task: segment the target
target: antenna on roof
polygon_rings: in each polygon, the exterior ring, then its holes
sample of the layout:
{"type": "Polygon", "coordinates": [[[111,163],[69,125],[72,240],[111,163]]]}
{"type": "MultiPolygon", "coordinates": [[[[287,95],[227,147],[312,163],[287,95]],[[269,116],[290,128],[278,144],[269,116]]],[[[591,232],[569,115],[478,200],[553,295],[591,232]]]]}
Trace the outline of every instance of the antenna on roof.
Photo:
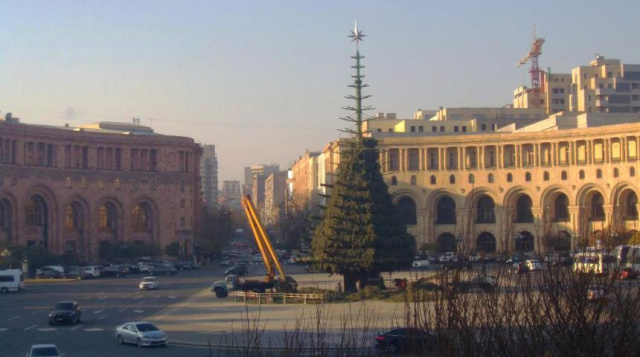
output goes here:
{"type": "Polygon", "coordinates": [[[140,118],[138,117],[139,118],[134,117],[133,120],[133,124],[138,125],[140,125],[140,118]]]}

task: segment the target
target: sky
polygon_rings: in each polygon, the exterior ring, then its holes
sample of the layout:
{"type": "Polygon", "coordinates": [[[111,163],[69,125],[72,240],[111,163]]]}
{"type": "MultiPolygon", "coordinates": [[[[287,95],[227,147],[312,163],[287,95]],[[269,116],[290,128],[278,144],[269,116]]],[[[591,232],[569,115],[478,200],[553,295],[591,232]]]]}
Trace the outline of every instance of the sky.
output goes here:
{"type": "Polygon", "coordinates": [[[539,63],[555,73],[569,73],[572,67],[587,65],[597,54],[635,64],[640,63],[640,1],[546,1],[384,1],[284,0],[280,1],[114,0],[106,1],[0,0],[0,116],[10,111],[24,123],[73,126],[100,121],[131,121],[133,117],[141,117],[141,124],[152,126],[156,133],[191,137],[203,144],[216,144],[220,185],[225,180],[243,181],[244,166],[276,163],[286,170],[306,151],[319,151],[327,143],[346,135],[338,130],[350,125],[339,118],[350,114],[341,108],[353,104],[343,97],[352,94],[354,45],[348,37],[356,20],[366,36],[361,44],[367,95],[373,96],[365,103],[376,108],[368,114],[395,112],[399,118],[411,118],[416,110],[443,107],[489,107],[510,104],[515,87],[531,84],[527,66],[516,68],[516,64],[531,48],[534,25],[538,36],[546,38],[539,63]]]}

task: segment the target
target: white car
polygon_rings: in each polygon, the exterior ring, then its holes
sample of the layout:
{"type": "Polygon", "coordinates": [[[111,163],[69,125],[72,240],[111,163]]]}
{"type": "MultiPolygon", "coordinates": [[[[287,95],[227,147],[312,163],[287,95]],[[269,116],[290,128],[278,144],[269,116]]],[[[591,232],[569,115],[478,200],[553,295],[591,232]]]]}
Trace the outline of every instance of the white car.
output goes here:
{"type": "Polygon", "coordinates": [[[139,289],[142,290],[155,290],[159,288],[159,284],[156,278],[157,277],[150,276],[148,277],[144,277],[141,281],[139,285],[139,289]]]}
{"type": "Polygon", "coordinates": [[[26,355],[26,357],[60,357],[61,354],[55,344],[38,344],[36,345],[32,345],[29,352],[26,355]]]}
{"type": "Polygon", "coordinates": [[[151,323],[147,322],[130,322],[116,327],[116,339],[119,344],[124,344],[126,343],[135,344],[139,347],[158,346],[166,346],[168,342],[167,339],[167,334],[151,323]]]}
{"type": "Polygon", "coordinates": [[[427,268],[429,265],[430,264],[428,258],[419,258],[421,259],[417,259],[412,262],[412,267],[415,268],[427,268]]]}

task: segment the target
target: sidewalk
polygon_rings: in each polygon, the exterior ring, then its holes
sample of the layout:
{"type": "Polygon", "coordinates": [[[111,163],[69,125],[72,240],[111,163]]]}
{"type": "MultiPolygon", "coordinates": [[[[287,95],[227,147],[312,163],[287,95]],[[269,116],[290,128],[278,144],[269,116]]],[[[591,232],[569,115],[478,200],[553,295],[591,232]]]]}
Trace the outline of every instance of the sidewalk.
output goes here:
{"type": "Polygon", "coordinates": [[[257,305],[235,302],[232,297],[220,300],[207,288],[186,300],[171,306],[148,318],[155,323],[169,335],[170,343],[214,347],[245,346],[258,342],[260,346],[281,347],[284,340],[291,339],[296,330],[307,335],[313,334],[316,341],[321,332],[325,337],[327,342],[335,341],[346,330],[345,334],[357,335],[360,341],[372,347],[376,334],[393,326],[402,325],[404,305],[378,301],[370,301],[353,303],[297,304],[269,304],[257,305]],[[319,321],[323,327],[317,332],[319,321]]]}

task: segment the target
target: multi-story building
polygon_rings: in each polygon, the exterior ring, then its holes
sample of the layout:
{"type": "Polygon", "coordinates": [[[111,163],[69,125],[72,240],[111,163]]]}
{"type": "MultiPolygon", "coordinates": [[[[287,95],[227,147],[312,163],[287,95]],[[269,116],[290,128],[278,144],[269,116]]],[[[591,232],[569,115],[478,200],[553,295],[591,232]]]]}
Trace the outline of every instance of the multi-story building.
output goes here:
{"type": "Polygon", "coordinates": [[[140,242],[156,245],[162,249],[168,244],[177,241],[192,241],[197,231],[201,205],[199,167],[202,150],[191,138],[155,134],[151,128],[133,124],[104,122],[78,127],[57,127],[23,124],[8,114],[5,120],[0,120],[0,239],[15,245],[41,246],[56,254],[75,254],[83,261],[97,261],[99,248],[102,243],[132,243],[140,242]]]}
{"type": "Polygon", "coordinates": [[[513,124],[498,132],[411,137],[396,133],[372,133],[379,141],[383,173],[410,232],[416,236],[419,243],[437,242],[441,250],[453,250],[461,245],[466,249],[488,252],[525,251],[575,248],[577,244],[603,238],[603,234],[621,236],[635,231],[639,226],[637,206],[638,178],[637,144],[640,137],[640,117],[636,114],[593,114],[555,115],[528,126],[517,129],[513,124]]]}
{"type": "Polygon", "coordinates": [[[530,89],[526,87],[520,87],[514,91],[513,107],[518,108],[544,108],[548,115],[564,111],[580,112],[617,113],[635,113],[640,112],[640,65],[634,64],[623,64],[619,59],[607,59],[603,56],[597,55],[595,60],[591,61],[588,66],[579,66],[574,68],[570,74],[553,74],[548,71],[542,73],[539,97],[541,102],[536,106],[530,89]]]}
{"type": "Polygon", "coordinates": [[[202,158],[200,166],[200,174],[202,181],[202,191],[205,205],[210,212],[216,209],[218,204],[218,163],[215,149],[215,145],[204,145],[203,150],[202,158]]]}
{"type": "Polygon", "coordinates": [[[291,184],[291,202],[287,203],[293,205],[297,209],[303,209],[309,206],[313,203],[317,202],[320,185],[319,161],[321,153],[317,152],[310,152],[307,150],[304,155],[298,158],[291,168],[292,177],[291,184]]]}
{"type": "Polygon", "coordinates": [[[269,227],[279,227],[285,212],[285,202],[287,187],[287,181],[288,171],[280,171],[282,172],[271,173],[266,179],[264,184],[265,188],[264,193],[264,224],[269,227]]]}
{"type": "Polygon", "coordinates": [[[223,185],[221,196],[225,205],[233,208],[240,209],[241,195],[240,182],[236,181],[224,180],[223,185]]]}

